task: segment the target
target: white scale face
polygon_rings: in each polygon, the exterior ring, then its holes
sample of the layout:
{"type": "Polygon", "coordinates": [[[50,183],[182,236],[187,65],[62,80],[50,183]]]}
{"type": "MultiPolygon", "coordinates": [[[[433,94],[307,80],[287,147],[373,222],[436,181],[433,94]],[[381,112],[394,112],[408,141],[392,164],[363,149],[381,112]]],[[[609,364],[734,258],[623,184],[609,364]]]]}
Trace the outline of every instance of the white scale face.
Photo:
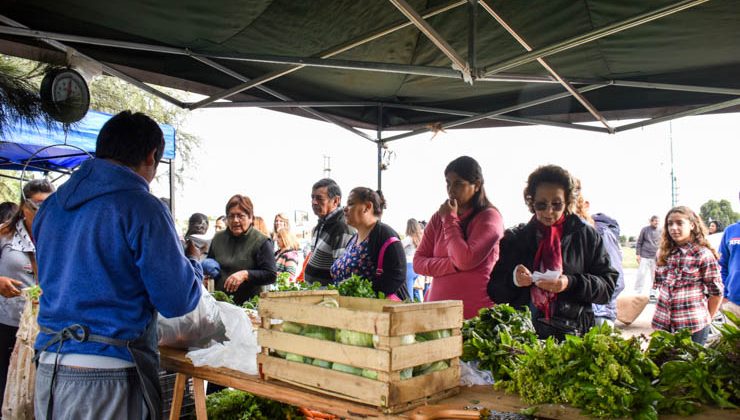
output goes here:
{"type": "Polygon", "coordinates": [[[82,84],[85,82],[79,78],[76,74],[68,73],[59,76],[53,83],[52,91],[52,95],[54,102],[62,102],[70,100],[78,100],[82,99],[83,93],[83,89],[82,84]]]}

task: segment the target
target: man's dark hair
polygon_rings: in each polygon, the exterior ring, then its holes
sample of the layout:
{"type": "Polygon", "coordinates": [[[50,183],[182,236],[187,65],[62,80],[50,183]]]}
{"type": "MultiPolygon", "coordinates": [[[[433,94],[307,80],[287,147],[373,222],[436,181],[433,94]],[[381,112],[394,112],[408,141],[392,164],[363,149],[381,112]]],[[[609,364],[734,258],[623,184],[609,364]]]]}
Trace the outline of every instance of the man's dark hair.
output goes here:
{"type": "Polygon", "coordinates": [[[96,157],[115,160],[129,167],[135,167],[141,164],[152,150],[156,150],[155,156],[157,165],[164,152],[164,139],[162,130],[154,120],[142,113],[133,113],[129,111],[123,111],[109,119],[102,128],[97,138],[96,147],[96,157]]]}
{"type": "Polygon", "coordinates": [[[325,178],[318,181],[313,185],[312,190],[317,190],[315,189],[326,187],[327,189],[327,193],[329,198],[340,197],[342,196],[340,187],[338,185],[335,181],[329,178],[325,178]]]}

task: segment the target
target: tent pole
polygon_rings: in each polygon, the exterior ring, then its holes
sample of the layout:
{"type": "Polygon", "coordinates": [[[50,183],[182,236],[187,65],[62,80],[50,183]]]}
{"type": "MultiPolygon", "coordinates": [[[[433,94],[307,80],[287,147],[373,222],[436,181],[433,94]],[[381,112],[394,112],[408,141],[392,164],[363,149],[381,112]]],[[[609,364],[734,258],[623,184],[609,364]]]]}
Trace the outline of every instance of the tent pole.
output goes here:
{"type": "Polygon", "coordinates": [[[176,184],[175,163],[175,159],[171,159],[168,161],[169,167],[169,183],[170,205],[170,211],[174,221],[175,217],[175,190],[176,184]]]}
{"type": "Polygon", "coordinates": [[[740,89],[724,88],[702,86],[686,85],[657,83],[638,81],[633,81],[613,80],[612,83],[614,86],[629,87],[645,89],[651,89],[677,91],[717,94],[722,94],[740,96],[740,89]]]}
{"type": "MultiPolygon", "coordinates": [[[[186,108],[183,102],[152,87],[110,66],[100,62],[62,43],[52,39],[45,39],[45,37],[36,35],[40,37],[41,41],[69,55],[73,54],[90,61],[101,65],[103,71],[136,86],[145,91],[151,94],[167,101],[181,108],[186,108]]],[[[15,28],[10,28],[0,27],[0,32],[10,31],[17,27],[19,31],[30,31],[28,27],[3,15],[0,15],[0,22],[4,23],[15,28]]]]}
{"type": "MultiPolygon", "coordinates": [[[[601,122],[612,135],[614,130],[603,115],[581,94],[575,90],[573,86],[556,72],[545,59],[541,57],[536,57],[537,62],[563,86],[579,103],[584,106],[587,110],[596,120],[601,122]]],[[[486,1],[481,0],[480,4],[521,46],[529,52],[534,49],[502,18],[488,5],[486,1]]]]}
{"type": "Polygon", "coordinates": [[[433,27],[404,0],[388,0],[402,13],[442,52],[450,59],[453,64],[453,69],[460,71],[464,80],[468,82],[472,83],[471,67],[454,49],[451,45],[450,46],[433,27]]]}
{"type": "MultiPolygon", "coordinates": [[[[442,125],[442,129],[450,128],[484,119],[491,118],[499,115],[534,106],[560,99],[571,96],[566,92],[561,93],[549,96],[539,99],[519,104],[482,114],[478,114],[442,125]]],[[[386,138],[385,142],[397,140],[430,131],[430,128],[417,129],[410,132],[386,138]]],[[[591,85],[580,88],[578,91],[583,93],[592,90],[598,89],[609,85],[591,85]]]]}
{"type": "MultiPolygon", "coordinates": [[[[368,140],[373,140],[364,133],[327,115],[306,107],[305,111],[310,114],[325,121],[336,125],[368,140]]],[[[248,82],[251,80],[243,75],[207,58],[197,56],[193,56],[194,59],[233,77],[243,82],[248,82]]],[[[257,86],[257,87],[257,88],[283,101],[292,101],[291,98],[263,85],[257,86]]]]}
{"type": "Polygon", "coordinates": [[[468,6],[469,14],[468,51],[468,64],[471,71],[475,71],[477,67],[476,52],[477,20],[478,0],[469,0],[469,8],[468,6]]]}
{"type": "Polygon", "coordinates": [[[674,4],[632,17],[610,25],[568,39],[530,52],[506,61],[489,66],[484,69],[486,77],[487,76],[497,73],[535,61],[537,58],[546,57],[584,44],[652,21],[702,4],[710,0],[684,0],[674,4]]]}
{"type": "Polygon", "coordinates": [[[620,132],[655,124],[680,118],[688,116],[693,116],[702,114],[739,105],[740,105],[740,98],[735,99],[715,104],[696,108],[660,117],[621,126],[615,128],[616,132],[620,132]]]}
{"type": "Polygon", "coordinates": [[[384,144],[382,140],[382,130],[383,124],[382,117],[383,105],[378,103],[377,110],[377,190],[382,192],[382,152],[384,144]]]}
{"type": "MultiPolygon", "coordinates": [[[[328,58],[342,53],[353,48],[375,40],[411,25],[411,22],[403,21],[385,27],[345,43],[340,44],[316,55],[319,58],[328,58]]],[[[243,91],[303,68],[302,64],[285,70],[277,71],[261,76],[255,80],[260,80],[257,84],[246,83],[218,93],[195,104],[190,108],[193,109],[200,107],[243,91]]],[[[423,15],[425,19],[453,9],[466,3],[468,0],[457,0],[437,8],[426,11],[423,15]]]]}

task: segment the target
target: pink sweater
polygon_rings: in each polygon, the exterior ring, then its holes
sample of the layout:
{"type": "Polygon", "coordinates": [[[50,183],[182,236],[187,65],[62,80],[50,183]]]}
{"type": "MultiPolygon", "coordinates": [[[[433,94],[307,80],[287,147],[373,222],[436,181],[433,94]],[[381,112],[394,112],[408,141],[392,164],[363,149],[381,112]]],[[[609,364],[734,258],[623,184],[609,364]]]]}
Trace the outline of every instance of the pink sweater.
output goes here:
{"type": "Polygon", "coordinates": [[[435,212],[424,231],[423,237],[414,257],[413,265],[415,273],[434,277],[427,299],[433,301],[454,299],[463,301],[465,320],[476,316],[480,308],[494,305],[487,295],[487,285],[491,271],[499,256],[499,242],[503,235],[503,221],[499,212],[492,207],[479,212],[468,225],[467,230],[470,234],[467,240],[463,239],[460,219],[456,213],[442,218],[435,212]]]}

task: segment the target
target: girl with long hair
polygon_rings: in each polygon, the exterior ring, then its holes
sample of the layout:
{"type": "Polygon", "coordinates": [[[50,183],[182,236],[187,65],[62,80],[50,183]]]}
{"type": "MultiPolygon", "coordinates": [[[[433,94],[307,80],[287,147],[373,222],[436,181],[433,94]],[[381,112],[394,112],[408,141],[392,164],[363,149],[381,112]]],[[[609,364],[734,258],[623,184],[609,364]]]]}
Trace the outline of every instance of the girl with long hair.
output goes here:
{"type": "Polygon", "coordinates": [[[416,250],[421,243],[423,230],[421,224],[415,219],[412,218],[407,221],[406,235],[402,242],[407,262],[406,277],[406,283],[408,291],[412,294],[412,298],[416,301],[423,301],[422,291],[424,286],[423,277],[413,271],[413,260],[416,250]],[[421,284],[420,288],[414,286],[421,284]]]}
{"type": "Polygon", "coordinates": [[[652,323],[653,328],[673,332],[686,328],[692,331],[692,340],[703,345],[709,334],[711,321],[722,302],[723,286],[716,252],[711,246],[706,238],[707,230],[700,217],[688,207],[679,206],[673,208],[667,213],[656,265],[656,275],[654,287],[658,293],[658,300],[652,323]]]}

